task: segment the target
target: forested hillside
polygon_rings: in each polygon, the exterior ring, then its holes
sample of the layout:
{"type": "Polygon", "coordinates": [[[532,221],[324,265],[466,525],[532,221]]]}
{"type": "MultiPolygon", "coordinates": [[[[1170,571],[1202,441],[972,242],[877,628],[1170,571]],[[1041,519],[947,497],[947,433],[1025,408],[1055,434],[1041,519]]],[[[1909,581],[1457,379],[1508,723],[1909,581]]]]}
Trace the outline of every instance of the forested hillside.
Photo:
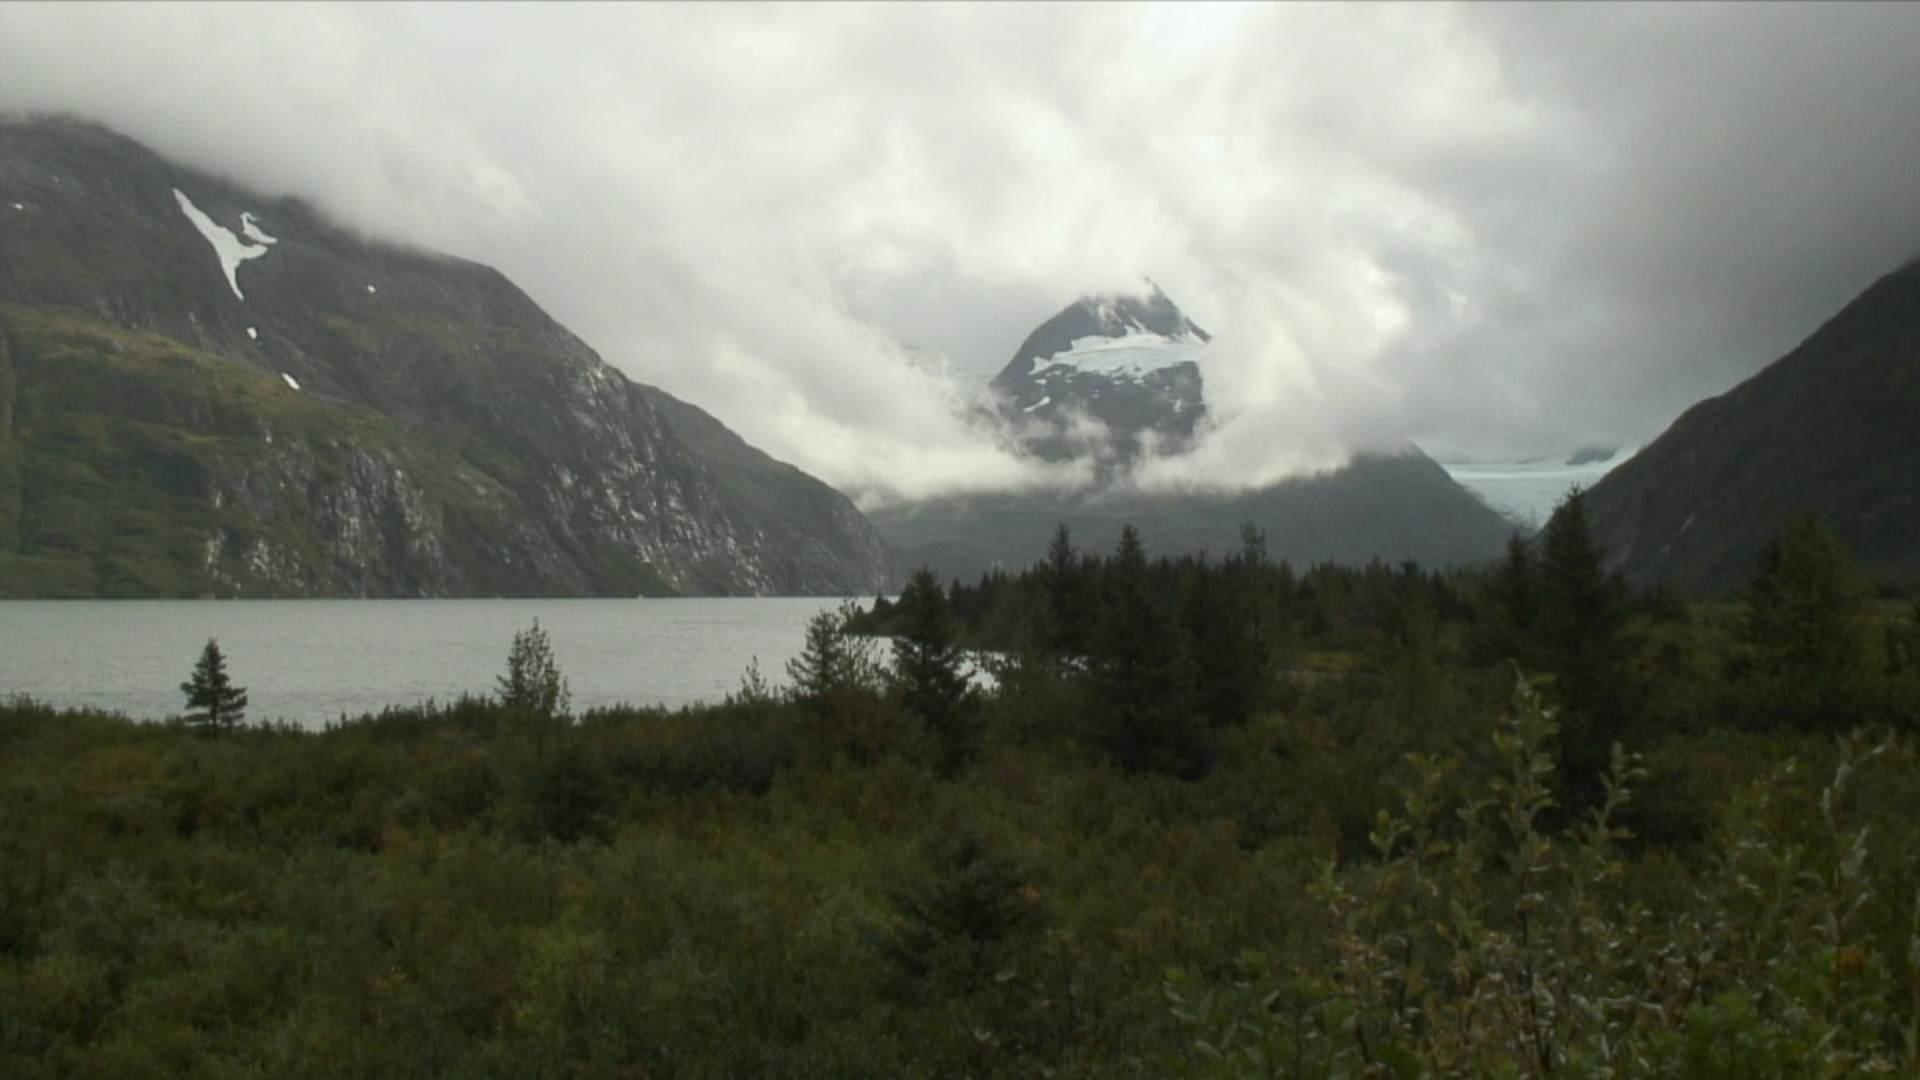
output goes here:
{"type": "Polygon", "coordinates": [[[1773,539],[1735,603],[1696,604],[1671,589],[1636,594],[1606,572],[1576,495],[1542,535],[1487,571],[1287,566],[1270,560],[1256,531],[1225,559],[1153,557],[1150,535],[1128,530],[1111,553],[1082,552],[1064,529],[1034,570],[948,586],[921,572],[897,600],[817,618],[781,691],[750,670],[727,702],[679,712],[567,709],[564,666],[536,627],[507,644],[498,696],[361,717],[319,733],[229,724],[247,676],[180,642],[201,720],[153,725],[14,702],[0,712],[0,1064],[6,1076],[999,1077],[1822,1077],[1914,1075],[1920,977],[1919,836],[1920,604],[1870,589],[1832,533],[1803,517],[1773,539]]]}

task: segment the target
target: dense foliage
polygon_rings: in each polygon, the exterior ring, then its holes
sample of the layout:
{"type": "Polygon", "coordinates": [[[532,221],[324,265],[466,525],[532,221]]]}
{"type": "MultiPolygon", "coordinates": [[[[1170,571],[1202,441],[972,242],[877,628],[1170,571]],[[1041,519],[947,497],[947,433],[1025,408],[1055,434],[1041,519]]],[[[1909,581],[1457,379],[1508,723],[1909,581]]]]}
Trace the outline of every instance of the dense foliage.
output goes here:
{"type": "Polygon", "coordinates": [[[816,619],[785,691],[749,672],[729,700],[699,709],[566,711],[558,656],[530,631],[511,647],[499,699],[390,710],[313,733],[254,725],[209,740],[184,723],[146,724],[18,701],[0,709],[0,1073],[8,1076],[915,1077],[1911,1076],[1920,1064],[1920,834],[1911,821],[1920,793],[1920,610],[1845,586],[1834,603],[1775,603],[1849,581],[1844,549],[1796,533],[1737,605],[1689,604],[1668,590],[1632,596],[1610,579],[1573,518],[1483,573],[1274,564],[1254,533],[1228,557],[1151,558],[1137,533],[1109,557],[1080,553],[1064,530],[1032,571],[943,588],[923,574],[900,599],[816,619]],[[1820,689],[1781,698],[1781,642],[1839,620],[1820,689]],[[899,633],[885,659],[858,627],[899,633]]]}

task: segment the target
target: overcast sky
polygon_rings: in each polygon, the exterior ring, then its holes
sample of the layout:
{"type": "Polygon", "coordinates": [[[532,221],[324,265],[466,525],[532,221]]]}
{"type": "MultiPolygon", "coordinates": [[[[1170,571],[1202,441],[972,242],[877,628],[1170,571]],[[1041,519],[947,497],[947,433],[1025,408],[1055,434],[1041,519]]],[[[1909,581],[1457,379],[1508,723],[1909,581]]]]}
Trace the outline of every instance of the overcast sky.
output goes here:
{"type": "Polygon", "coordinates": [[[305,195],[346,225],[495,265],[620,369],[708,409],[759,447],[856,493],[918,493],[1016,483],[1020,467],[953,418],[951,404],[1006,363],[1032,327],[1079,296],[1152,279],[1216,338],[1202,369],[1219,431],[1182,473],[1213,484],[1262,480],[1354,449],[1414,440],[1438,456],[1521,456],[1649,440],[1694,400],[1726,390],[1790,348],[1875,279],[1920,250],[1920,5],[986,5],[40,4],[0,3],[0,108],[71,110],[266,193],[305,195]]]}

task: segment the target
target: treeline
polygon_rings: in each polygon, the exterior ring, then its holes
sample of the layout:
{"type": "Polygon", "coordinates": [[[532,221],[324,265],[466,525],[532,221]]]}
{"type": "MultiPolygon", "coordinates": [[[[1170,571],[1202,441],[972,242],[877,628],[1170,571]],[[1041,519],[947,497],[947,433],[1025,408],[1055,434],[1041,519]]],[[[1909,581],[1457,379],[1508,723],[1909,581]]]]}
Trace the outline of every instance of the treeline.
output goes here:
{"type": "Polygon", "coordinates": [[[896,600],[821,615],[779,690],[750,670],[728,700],[703,708],[569,710],[562,664],[537,626],[512,641],[495,696],[379,713],[316,732],[225,724],[244,701],[210,645],[184,688],[201,723],[146,724],[18,702],[0,708],[0,1073],[10,1076],[913,1077],[1591,1076],[1712,1078],[1910,1075],[1920,1064],[1920,835],[1910,816],[1920,801],[1920,631],[1913,602],[1873,597],[1838,544],[1811,519],[1794,522],[1736,602],[1692,603],[1668,589],[1634,595],[1605,571],[1576,494],[1537,541],[1513,544],[1501,565],[1471,570],[1274,565],[1253,533],[1224,557],[1154,558],[1131,529],[1111,554],[1086,554],[1062,531],[1040,566],[961,585],[918,574],[896,600]]]}
{"type": "MultiPolygon", "coordinates": [[[[1301,573],[1267,559],[1261,534],[1248,525],[1241,549],[1216,560],[1205,553],[1147,559],[1139,534],[1127,526],[1111,556],[1079,551],[1065,526],[1055,532],[1044,560],[1019,573],[990,572],[975,583],[951,582],[943,594],[958,642],[1000,655],[999,672],[1016,682],[1037,665],[1081,682],[1107,729],[1095,740],[1120,767],[1199,776],[1209,762],[1208,733],[1242,724],[1261,711],[1295,708],[1304,686],[1343,675],[1377,678],[1387,666],[1417,661],[1463,672],[1513,669],[1551,677],[1544,692],[1560,717],[1556,749],[1564,802],[1591,805],[1614,743],[1707,726],[1839,733],[1863,726],[1910,730],[1920,723],[1918,601],[1879,600],[1841,543],[1812,516],[1797,516],[1769,546],[1737,602],[1694,605],[1671,583],[1635,593],[1605,567],[1605,555],[1590,534],[1582,492],[1571,492],[1537,539],[1513,538],[1496,566],[1434,571],[1413,564],[1317,565],[1301,573]]],[[[923,572],[897,605],[882,597],[847,623],[854,633],[900,635],[934,584],[923,572]]]]}

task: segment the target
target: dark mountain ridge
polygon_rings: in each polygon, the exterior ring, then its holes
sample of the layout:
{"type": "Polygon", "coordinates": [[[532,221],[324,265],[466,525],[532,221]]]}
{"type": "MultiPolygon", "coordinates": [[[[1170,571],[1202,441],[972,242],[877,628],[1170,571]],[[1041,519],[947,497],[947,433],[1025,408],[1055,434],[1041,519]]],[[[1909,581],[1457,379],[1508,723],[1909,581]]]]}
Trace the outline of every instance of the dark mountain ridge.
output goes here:
{"type": "Polygon", "coordinates": [[[0,595],[555,595],[868,593],[888,578],[884,549],[865,519],[833,489],[748,447],[703,412],[621,375],[493,268],[368,241],[333,226],[299,200],[261,198],[225,181],[168,163],[131,140],[78,120],[0,120],[0,595]]]}
{"type": "Polygon", "coordinates": [[[1881,278],[1790,352],[1735,388],[1687,409],[1662,435],[1596,485],[1587,500],[1595,532],[1629,580],[1646,583],[1669,579],[1703,593],[1728,593],[1750,576],[1764,546],[1796,512],[1812,511],[1848,546],[1868,572],[1884,580],[1920,580],[1920,261],[1912,262],[1881,278]]]}

